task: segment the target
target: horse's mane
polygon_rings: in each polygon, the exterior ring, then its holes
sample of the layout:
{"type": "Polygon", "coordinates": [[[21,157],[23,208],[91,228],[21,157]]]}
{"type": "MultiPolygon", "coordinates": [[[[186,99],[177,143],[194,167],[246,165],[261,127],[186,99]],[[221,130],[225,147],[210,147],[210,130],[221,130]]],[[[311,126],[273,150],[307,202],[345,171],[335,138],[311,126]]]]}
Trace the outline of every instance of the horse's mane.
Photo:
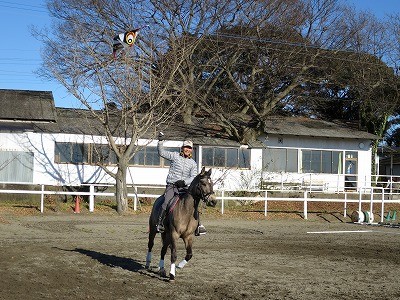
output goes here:
{"type": "Polygon", "coordinates": [[[201,172],[194,178],[190,185],[188,189],[188,193],[192,195],[194,199],[199,197],[195,197],[198,196],[198,192],[196,192],[197,187],[200,182],[201,177],[205,176],[204,175],[204,172],[201,172]]]}

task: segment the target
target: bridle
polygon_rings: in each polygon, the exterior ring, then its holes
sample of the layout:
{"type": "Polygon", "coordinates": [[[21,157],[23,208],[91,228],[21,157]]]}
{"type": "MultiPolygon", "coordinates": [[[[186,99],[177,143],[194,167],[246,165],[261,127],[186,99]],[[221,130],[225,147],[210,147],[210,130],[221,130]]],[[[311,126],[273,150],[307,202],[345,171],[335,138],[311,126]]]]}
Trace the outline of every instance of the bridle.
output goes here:
{"type": "MultiPolygon", "coordinates": [[[[205,192],[199,187],[200,181],[197,186],[200,191],[201,196],[201,200],[205,203],[207,203],[209,201],[209,197],[214,194],[214,193],[213,189],[211,188],[211,191],[207,193],[203,193],[205,192]]],[[[212,187],[212,183],[210,181],[210,184],[211,186],[212,187]]]]}
{"type": "Polygon", "coordinates": [[[204,194],[202,190],[200,188],[201,194],[201,198],[203,201],[203,202],[207,203],[209,199],[210,196],[214,194],[214,192],[213,191],[208,193],[204,194]]]}

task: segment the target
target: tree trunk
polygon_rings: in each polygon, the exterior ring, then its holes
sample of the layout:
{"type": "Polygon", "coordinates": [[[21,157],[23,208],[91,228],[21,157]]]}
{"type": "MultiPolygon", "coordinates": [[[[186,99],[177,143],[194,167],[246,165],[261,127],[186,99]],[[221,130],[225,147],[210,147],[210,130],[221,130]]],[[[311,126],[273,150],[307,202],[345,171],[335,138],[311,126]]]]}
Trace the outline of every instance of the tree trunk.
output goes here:
{"type": "Polygon", "coordinates": [[[192,118],[194,102],[189,100],[190,101],[187,101],[185,108],[182,112],[183,123],[189,125],[193,125],[193,121],[192,118]]]}
{"type": "Polygon", "coordinates": [[[121,215],[128,211],[127,183],[126,181],[127,171],[127,167],[120,163],[116,174],[116,192],[117,212],[121,215]]]}

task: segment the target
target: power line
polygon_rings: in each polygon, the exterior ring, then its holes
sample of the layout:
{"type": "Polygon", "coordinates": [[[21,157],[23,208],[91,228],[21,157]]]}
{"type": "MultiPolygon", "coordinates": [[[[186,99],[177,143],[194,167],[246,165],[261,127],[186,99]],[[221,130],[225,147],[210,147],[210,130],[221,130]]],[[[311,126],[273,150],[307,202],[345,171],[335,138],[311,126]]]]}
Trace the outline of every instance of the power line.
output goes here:
{"type": "Polygon", "coordinates": [[[26,49],[8,48],[0,48],[0,51],[5,51],[9,52],[7,51],[18,52],[38,52],[41,50],[39,49],[31,49],[33,48],[26,49]]]}
{"type": "MultiPolygon", "coordinates": [[[[360,52],[357,52],[353,50],[345,49],[325,48],[320,46],[303,43],[299,43],[280,40],[275,40],[250,36],[242,36],[231,34],[217,34],[212,36],[211,35],[211,40],[214,36],[218,37],[222,37],[230,39],[236,39],[246,41],[254,42],[258,42],[266,44],[270,44],[270,46],[265,46],[265,49],[268,49],[280,52],[293,53],[293,51],[284,49],[276,49],[280,45],[289,46],[299,48],[301,52],[306,49],[321,50],[328,52],[339,52],[357,55],[369,55],[373,56],[372,54],[360,52]]],[[[338,58],[340,57],[324,54],[320,54],[318,57],[337,60],[366,64],[374,66],[380,66],[380,64],[372,62],[367,62],[359,60],[352,59],[346,58],[338,58]]],[[[224,44],[225,43],[233,45],[237,45],[237,43],[228,40],[224,40],[224,44]]],[[[218,40],[217,38],[213,40],[218,40]]]]}
{"type": "Polygon", "coordinates": [[[23,1],[23,3],[12,2],[8,1],[0,0],[0,3],[4,3],[14,5],[19,5],[25,7],[29,6],[28,7],[40,8],[44,8],[47,6],[43,5],[36,5],[28,4],[27,5],[26,0],[23,1]]]}
{"type": "Polygon", "coordinates": [[[44,10],[42,9],[46,7],[42,5],[41,6],[33,5],[26,4],[26,2],[22,4],[22,3],[11,2],[7,1],[0,1],[0,7],[10,8],[20,10],[29,11],[34,12],[47,13],[47,10],[44,10]]]}

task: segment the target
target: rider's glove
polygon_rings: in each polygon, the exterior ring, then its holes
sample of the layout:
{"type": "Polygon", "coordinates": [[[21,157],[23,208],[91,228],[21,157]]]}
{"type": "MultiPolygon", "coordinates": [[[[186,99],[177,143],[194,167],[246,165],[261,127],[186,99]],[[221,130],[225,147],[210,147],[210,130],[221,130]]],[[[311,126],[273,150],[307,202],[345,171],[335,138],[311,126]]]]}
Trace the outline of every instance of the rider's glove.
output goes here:
{"type": "Polygon", "coordinates": [[[186,186],[185,182],[183,181],[185,180],[179,180],[175,182],[174,185],[178,188],[182,188],[186,186]]]}
{"type": "Polygon", "coordinates": [[[158,140],[161,141],[165,140],[164,139],[164,135],[163,132],[159,132],[158,136],[158,140]]]}

